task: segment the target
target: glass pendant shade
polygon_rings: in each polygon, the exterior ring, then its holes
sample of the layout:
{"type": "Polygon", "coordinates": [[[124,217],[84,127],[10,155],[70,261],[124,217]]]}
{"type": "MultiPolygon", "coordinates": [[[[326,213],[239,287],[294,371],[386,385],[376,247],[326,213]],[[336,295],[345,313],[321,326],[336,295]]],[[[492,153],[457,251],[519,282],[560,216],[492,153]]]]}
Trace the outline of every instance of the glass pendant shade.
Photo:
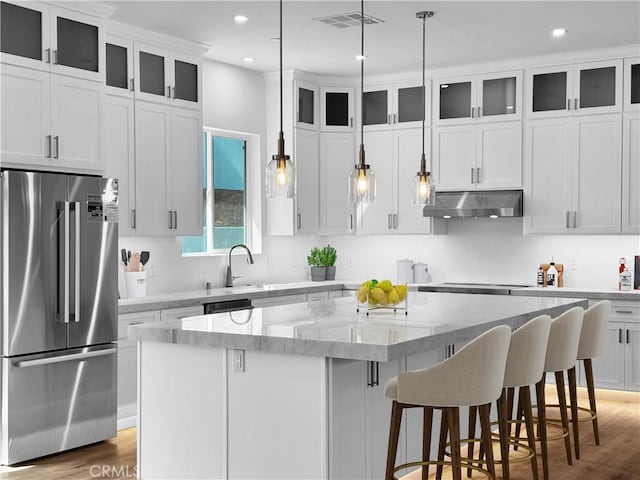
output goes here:
{"type": "Polygon", "coordinates": [[[266,185],[266,198],[295,198],[295,169],[288,155],[273,155],[265,171],[266,185]]]}
{"type": "Polygon", "coordinates": [[[356,165],[349,178],[349,201],[353,203],[364,203],[375,202],[376,194],[376,185],[375,176],[372,170],[356,165]]]}
{"type": "Polygon", "coordinates": [[[435,183],[432,176],[429,172],[418,172],[413,178],[411,186],[412,194],[412,204],[417,205],[431,205],[435,204],[435,183]]]}

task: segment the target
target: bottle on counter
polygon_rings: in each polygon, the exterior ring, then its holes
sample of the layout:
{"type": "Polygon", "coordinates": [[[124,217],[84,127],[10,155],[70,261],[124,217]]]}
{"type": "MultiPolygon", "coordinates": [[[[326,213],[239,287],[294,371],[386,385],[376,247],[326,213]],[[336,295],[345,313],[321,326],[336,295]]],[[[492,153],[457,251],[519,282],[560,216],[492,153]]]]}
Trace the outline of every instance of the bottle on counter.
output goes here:
{"type": "Polygon", "coordinates": [[[620,290],[624,291],[628,291],[632,290],[632,276],[630,271],[625,267],[623,271],[620,275],[620,290]]]}
{"type": "Polygon", "coordinates": [[[541,265],[538,269],[537,276],[537,280],[536,285],[539,287],[543,287],[544,285],[544,271],[541,265]]]}
{"type": "Polygon", "coordinates": [[[550,266],[547,272],[547,287],[549,287],[553,288],[557,287],[557,279],[558,273],[555,267],[555,263],[552,257],[552,261],[550,262],[550,266]]]}
{"type": "Polygon", "coordinates": [[[618,290],[622,290],[622,279],[623,273],[626,268],[626,259],[622,256],[619,260],[619,275],[618,290]]]}

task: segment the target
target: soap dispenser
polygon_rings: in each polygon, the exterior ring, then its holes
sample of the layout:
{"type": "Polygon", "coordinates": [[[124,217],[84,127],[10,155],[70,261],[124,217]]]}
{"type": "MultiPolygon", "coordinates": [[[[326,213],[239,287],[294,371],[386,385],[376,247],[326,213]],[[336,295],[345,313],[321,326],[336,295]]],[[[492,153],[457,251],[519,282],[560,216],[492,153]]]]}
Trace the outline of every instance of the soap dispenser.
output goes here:
{"type": "Polygon", "coordinates": [[[553,288],[557,287],[557,283],[558,273],[555,267],[555,263],[553,260],[553,256],[549,268],[547,272],[547,287],[551,287],[553,288]]]}

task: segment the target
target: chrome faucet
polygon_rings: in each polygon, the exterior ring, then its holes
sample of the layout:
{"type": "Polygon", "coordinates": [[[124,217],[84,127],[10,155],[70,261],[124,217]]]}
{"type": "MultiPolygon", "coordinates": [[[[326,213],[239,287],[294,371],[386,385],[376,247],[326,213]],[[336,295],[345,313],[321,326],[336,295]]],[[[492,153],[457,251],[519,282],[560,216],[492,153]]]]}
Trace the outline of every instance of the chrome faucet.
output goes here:
{"type": "Polygon", "coordinates": [[[226,270],[226,278],[225,287],[233,287],[233,280],[241,276],[233,276],[231,266],[231,259],[232,251],[237,247],[241,247],[245,249],[248,255],[247,264],[254,264],[254,261],[251,252],[247,246],[243,244],[236,244],[231,247],[228,254],[228,262],[226,270]]]}

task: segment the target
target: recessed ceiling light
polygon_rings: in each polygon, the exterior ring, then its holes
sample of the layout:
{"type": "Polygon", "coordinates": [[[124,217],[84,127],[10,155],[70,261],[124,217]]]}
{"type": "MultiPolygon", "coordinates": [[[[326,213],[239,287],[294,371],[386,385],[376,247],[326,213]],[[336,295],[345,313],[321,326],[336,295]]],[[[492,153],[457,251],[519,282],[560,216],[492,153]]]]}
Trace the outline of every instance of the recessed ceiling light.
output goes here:
{"type": "Polygon", "coordinates": [[[449,215],[443,215],[443,218],[445,219],[449,219],[452,217],[449,215]]]}
{"type": "Polygon", "coordinates": [[[357,61],[362,61],[366,59],[367,58],[366,55],[363,55],[357,54],[355,57],[357,61]]]}
{"type": "Polygon", "coordinates": [[[442,89],[448,88],[449,85],[447,84],[443,84],[439,87],[442,89]]]}
{"type": "Polygon", "coordinates": [[[564,36],[567,32],[567,30],[563,28],[556,28],[552,30],[552,34],[554,38],[559,38],[564,36]]]}
{"type": "Polygon", "coordinates": [[[244,57],[244,62],[249,63],[251,63],[255,61],[255,58],[251,57],[244,57]]]}
{"type": "Polygon", "coordinates": [[[247,22],[249,18],[243,15],[235,15],[234,18],[235,23],[239,24],[243,24],[247,22]]]}
{"type": "Polygon", "coordinates": [[[491,217],[489,218],[493,219],[497,219],[498,217],[499,216],[494,214],[489,216],[491,217]]]}

